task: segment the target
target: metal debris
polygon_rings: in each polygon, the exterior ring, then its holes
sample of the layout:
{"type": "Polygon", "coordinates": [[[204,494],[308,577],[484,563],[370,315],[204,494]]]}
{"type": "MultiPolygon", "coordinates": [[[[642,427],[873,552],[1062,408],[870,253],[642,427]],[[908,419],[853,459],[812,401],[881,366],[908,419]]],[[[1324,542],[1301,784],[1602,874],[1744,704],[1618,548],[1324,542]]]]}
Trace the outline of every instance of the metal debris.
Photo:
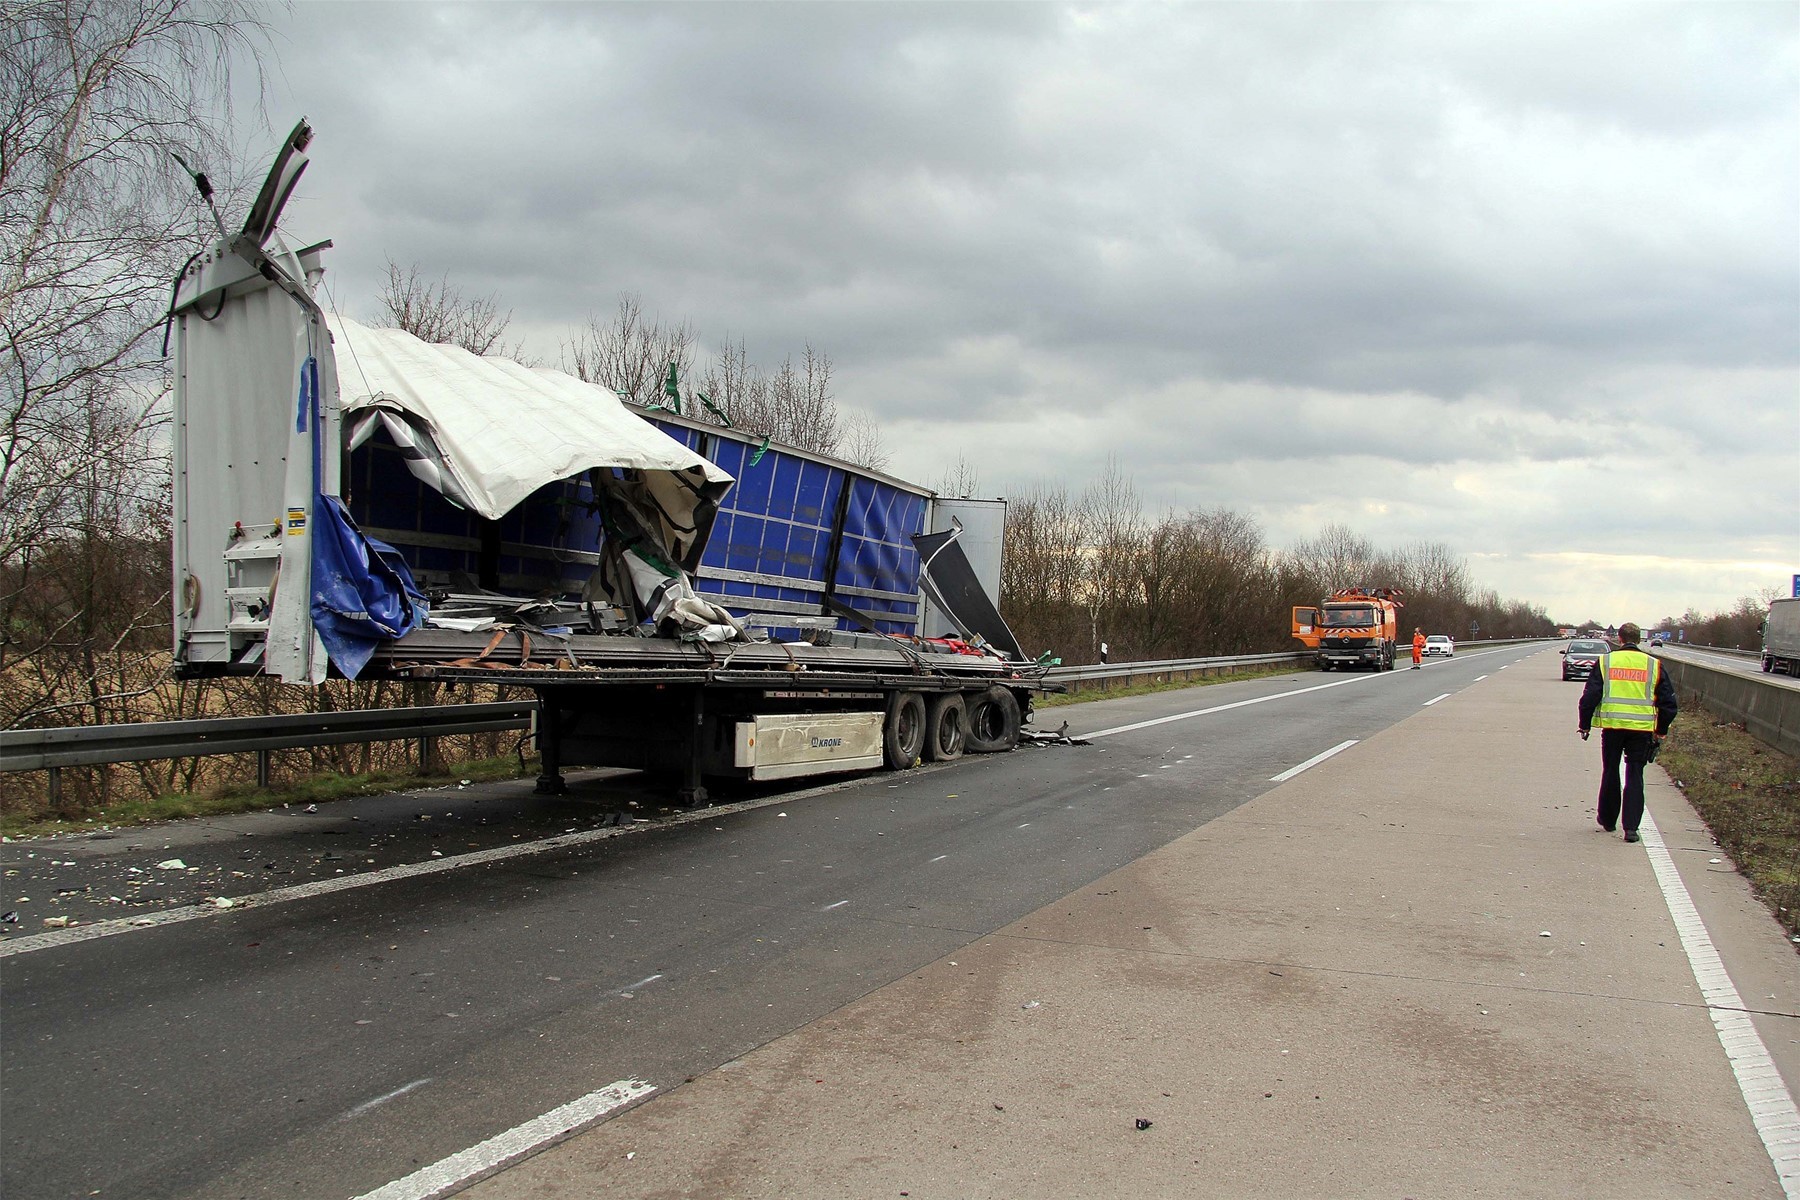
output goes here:
{"type": "Polygon", "coordinates": [[[1089,740],[1068,736],[1069,723],[1065,720],[1060,728],[1053,732],[1036,730],[1028,727],[1021,729],[1019,735],[1021,744],[1086,746],[1090,744],[1089,740]]]}

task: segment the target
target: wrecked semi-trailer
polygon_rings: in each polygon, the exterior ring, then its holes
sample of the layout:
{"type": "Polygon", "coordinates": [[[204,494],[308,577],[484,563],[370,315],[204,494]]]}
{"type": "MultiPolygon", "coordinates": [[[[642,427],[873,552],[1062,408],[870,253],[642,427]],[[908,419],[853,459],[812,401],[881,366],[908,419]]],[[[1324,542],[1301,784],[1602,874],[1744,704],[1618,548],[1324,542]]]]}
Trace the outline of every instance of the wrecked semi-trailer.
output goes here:
{"type": "Polygon", "coordinates": [[[705,800],[705,776],[762,780],[890,766],[1013,747],[1044,672],[1025,658],[995,608],[1004,502],[951,500],[885,475],[663,411],[637,409],[579,378],[349,322],[321,307],[324,243],[291,250],[275,226],[304,162],[304,122],[285,147],[243,231],[189,264],[179,282],[168,325],[174,372],[174,651],[178,675],[266,674],[299,685],[338,676],[496,682],[530,687],[539,699],[540,788],[560,791],[566,766],[622,766],[673,774],[687,803],[705,800]]]}

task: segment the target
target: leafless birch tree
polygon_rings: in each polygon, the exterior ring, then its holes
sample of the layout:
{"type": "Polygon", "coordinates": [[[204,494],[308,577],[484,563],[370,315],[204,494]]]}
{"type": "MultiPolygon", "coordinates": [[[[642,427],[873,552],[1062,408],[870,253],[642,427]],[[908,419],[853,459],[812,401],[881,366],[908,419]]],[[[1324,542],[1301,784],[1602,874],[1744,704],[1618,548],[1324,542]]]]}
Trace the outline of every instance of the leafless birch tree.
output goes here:
{"type": "MultiPolygon", "coordinates": [[[[228,102],[233,65],[258,70],[263,30],[250,5],[222,0],[15,0],[0,13],[0,378],[0,671],[10,681],[29,676],[11,669],[33,656],[68,653],[71,635],[84,639],[76,651],[90,696],[118,688],[93,677],[95,646],[132,641],[145,607],[129,604],[100,621],[92,601],[105,590],[51,587],[44,572],[73,555],[123,561],[122,550],[160,533],[137,518],[141,488],[162,469],[156,428],[163,419],[166,382],[157,339],[183,258],[217,237],[174,154],[230,183],[228,102]]],[[[0,725],[71,698],[67,695],[14,696],[0,713],[0,725]]],[[[67,680],[60,668],[42,674],[60,690],[67,680]]],[[[142,582],[163,588],[166,570],[142,582]]]]}

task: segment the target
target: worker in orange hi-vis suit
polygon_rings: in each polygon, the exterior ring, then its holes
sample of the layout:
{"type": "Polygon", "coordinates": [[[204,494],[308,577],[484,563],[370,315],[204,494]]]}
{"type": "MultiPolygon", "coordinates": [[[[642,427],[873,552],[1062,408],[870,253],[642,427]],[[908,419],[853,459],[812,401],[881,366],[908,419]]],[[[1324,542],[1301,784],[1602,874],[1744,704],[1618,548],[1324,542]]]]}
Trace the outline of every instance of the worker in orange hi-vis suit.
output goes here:
{"type": "Polygon", "coordinates": [[[1422,662],[1423,653],[1426,643],[1426,636],[1421,628],[1416,628],[1412,641],[1412,669],[1419,669],[1422,662]]]}

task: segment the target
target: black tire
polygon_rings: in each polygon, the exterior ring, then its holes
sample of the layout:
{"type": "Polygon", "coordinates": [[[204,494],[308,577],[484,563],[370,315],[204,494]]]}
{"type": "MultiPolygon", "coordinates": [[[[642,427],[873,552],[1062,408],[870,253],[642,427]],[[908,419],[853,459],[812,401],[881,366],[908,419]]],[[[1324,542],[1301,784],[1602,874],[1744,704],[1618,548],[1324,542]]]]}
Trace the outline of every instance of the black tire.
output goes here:
{"type": "Polygon", "coordinates": [[[924,757],[929,761],[949,761],[960,757],[964,752],[967,733],[967,707],[961,695],[953,692],[933,695],[926,702],[924,757]]]}
{"type": "Polygon", "coordinates": [[[916,765],[924,748],[926,727],[926,709],[923,697],[918,692],[899,692],[890,697],[884,727],[884,758],[886,766],[894,770],[906,770],[916,765]]]}
{"type": "Polygon", "coordinates": [[[967,714],[964,750],[976,753],[990,753],[1010,750],[1017,744],[1022,718],[1019,703],[1011,691],[996,684],[982,692],[970,692],[966,701],[967,714]]]}

